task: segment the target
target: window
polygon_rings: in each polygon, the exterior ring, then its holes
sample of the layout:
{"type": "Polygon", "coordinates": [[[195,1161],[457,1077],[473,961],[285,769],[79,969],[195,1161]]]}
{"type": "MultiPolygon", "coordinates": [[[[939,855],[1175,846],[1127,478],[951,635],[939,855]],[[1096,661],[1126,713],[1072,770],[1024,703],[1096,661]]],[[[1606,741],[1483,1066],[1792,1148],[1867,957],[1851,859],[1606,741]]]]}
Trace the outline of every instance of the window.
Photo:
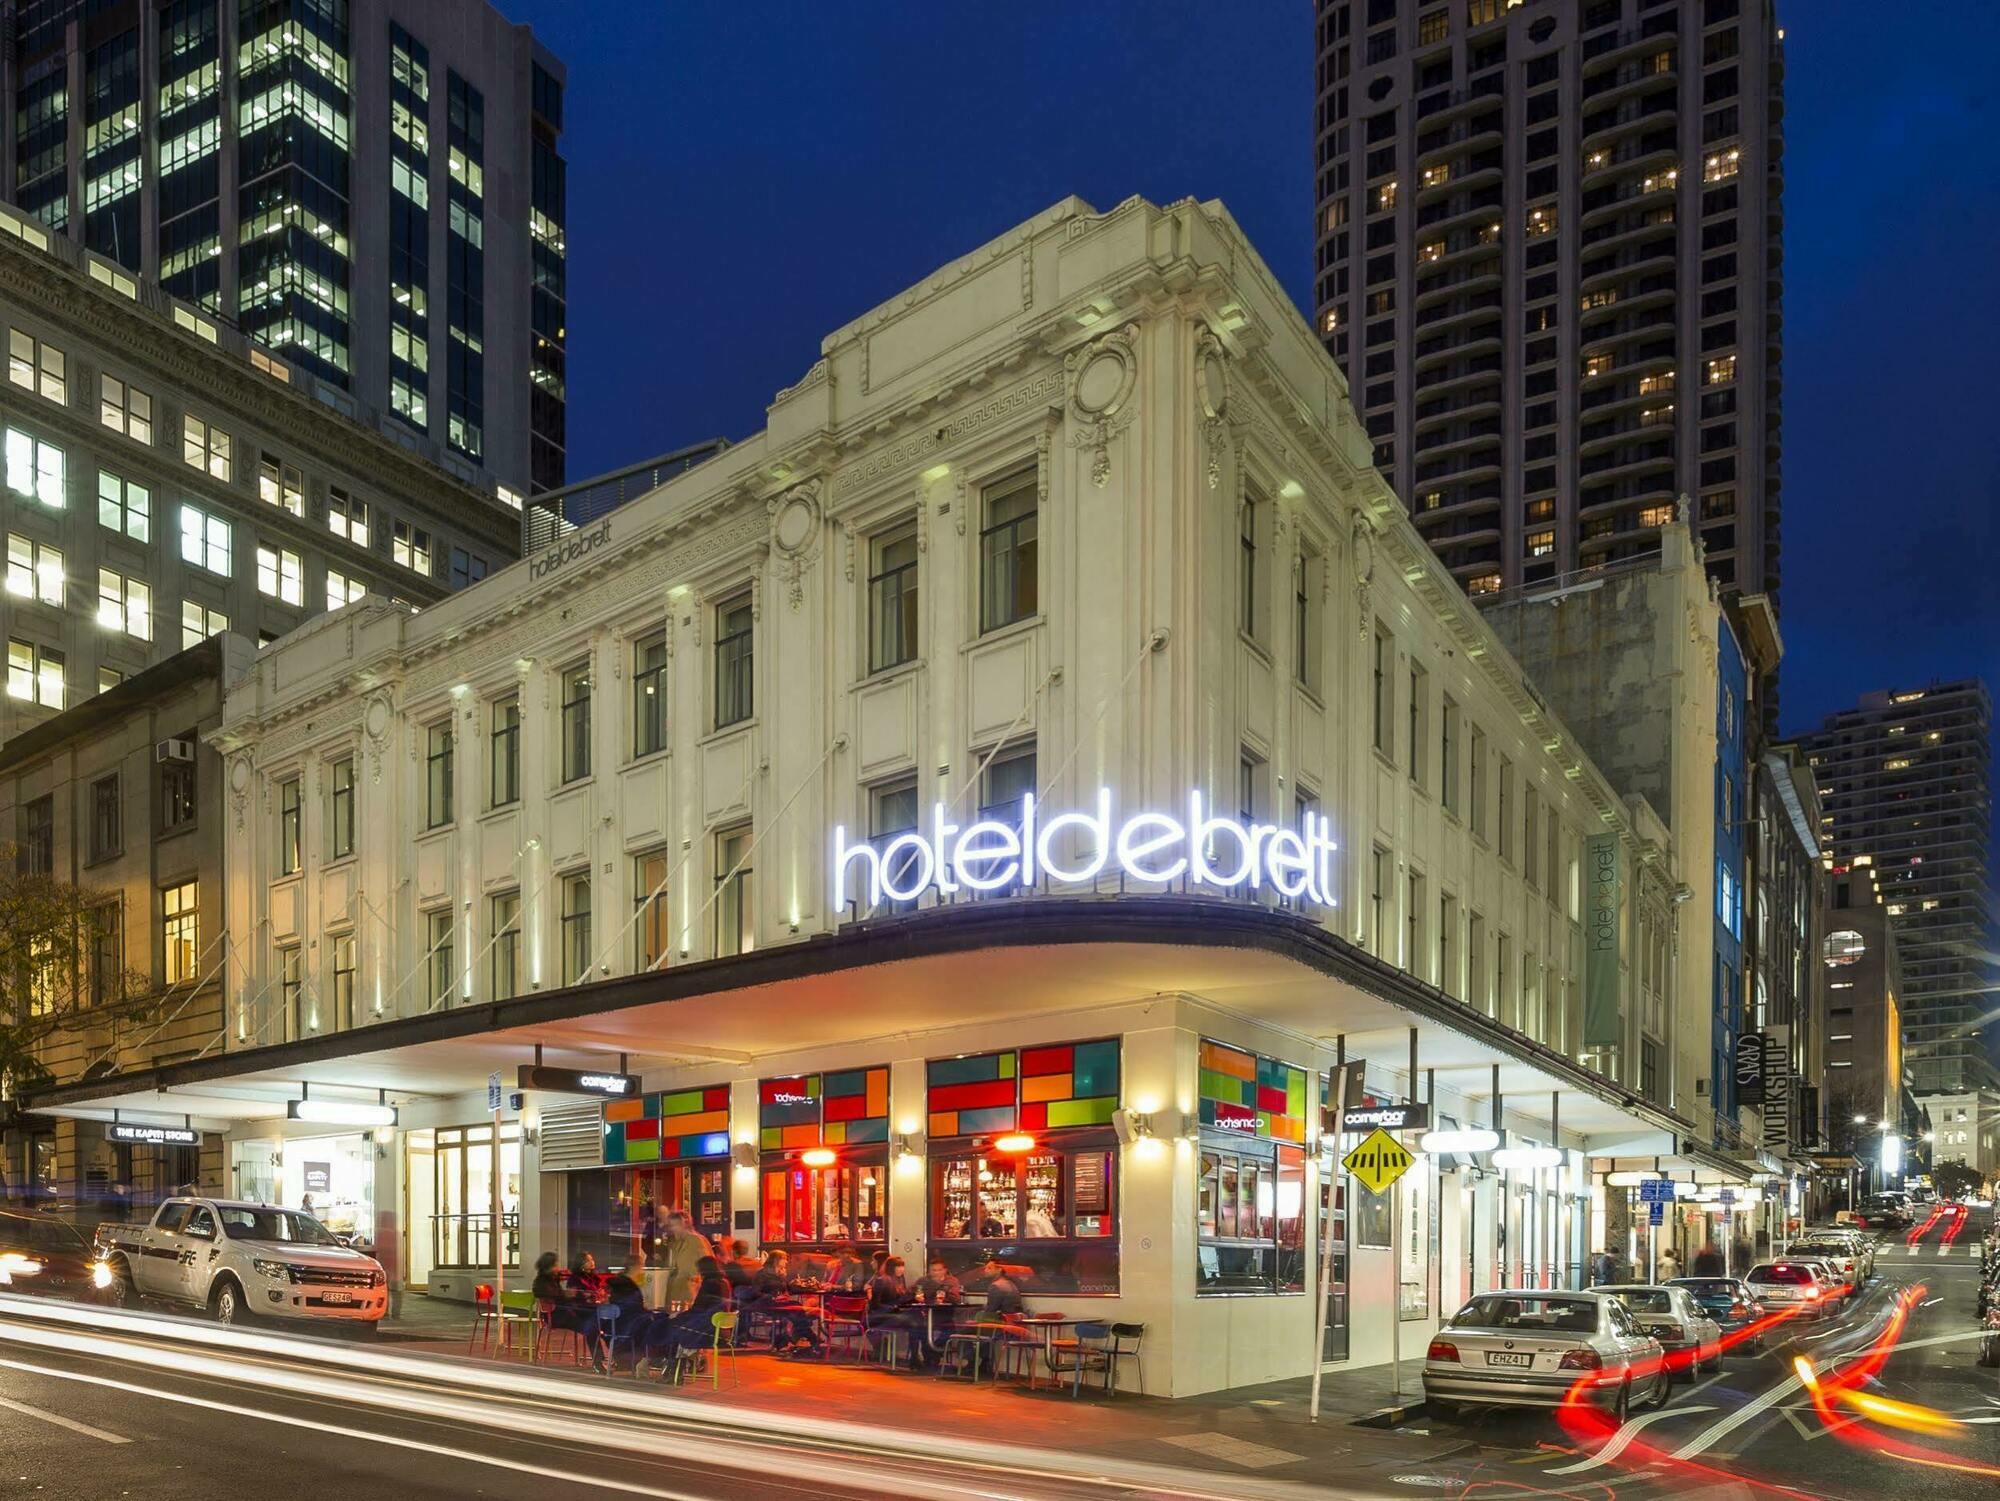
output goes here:
{"type": "Polygon", "coordinates": [[[303,973],[301,948],[297,945],[280,946],[277,951],[277,963],[280,1009],[293,1036],[303,1035],[307,1030],[318,1031],[317,1015],[307,1015],[303,1007],[303,973]]]}
{"type": "Polygon", "coordinates": [[[183,504],[180,511],[181,527],[181,556],[184,561],[225,577],[232,572],[232,530],[228,521],[207,514],[192,505],[183,504]]]}
{"type": "Polygon", "coordinates": [[[1437,917],[1435,984],[1448,994],[1457,997],[1461,994],[1460,978],[1456,965],[1456,957],[1453,947],[1457,923],[1457,901],[1451,894],[1440,892],[1437,917]]]}
{"type": "Polygon", "coordinates": [[[566,784],[588,777],[591,773],[592,676],[589,662],[584,660],[562,671],[561,689],[562,782],[566,784]]]}
{"type": "Polygon", "coordinates": [[[1238,508],[1239,560],[1239,625],[1242,631],[1253,638],[1257,636],[1258,543],[1259,499],[1252,493],[1246,493],[1238,508]]]}
{"type": "Polygon", "coordinates": [[[493,702],[490,706],[489,793],[491,806],[497,808],[517,802],[520,795],[520,710],[518,698],[510,696],[493,702]]]}
{"type": "Polygon", "coordinates": [[[356,969],[356,941],[353,933],[343,933],[332,938],[331,980],[335,1028],[345,1029],[355,1025],[354,996],[356,969]]]}
{"type": "MultiPolygon", "coordinates": [[[[192,826],[195,822],[197,810],[197,763],[191,758],[159,761],[160,823],[161,833],[170,833],[192,826]]],[[[191,731],[182,738],[192,744],[193,736],[191,731]]]]}
{"type": "Polygon", "coordinates": [[[1510,936],[1503,932],[1496,934],[1492,975],[1492,1015],[1506,1026],[1517,1026],[1517,1016],[1512,1003],[1510,987],[1512,979],[1512,953],[1510,936]]]}
{"type": "Polygon", "coordinates": [[[48,876],[54,872],[54,816],[52,795],[45,795],[22,804],[19,817],[20,845],[17,857],[17,869],[23,874],[33,876],[48,876]]]}
{"type": "Polygon", "coordinates": [[[565,983],[582,983],[589,979],[594,959],[591,936],[591,885],[588,872],[563,877],[561,889],[562,901],[561,914],[562,948],[565,983]]]}
{"type": "Polygon", "coordinates": [[[1468,790],[1467,807],[1469,826],[1476,837],[1485,838],[1485,810],[1487,746],[1485,732],[1475,725],[1471,732],[1470,752],[1468,758],[1468,790]]]}
{"type": "Polygon", "coordinates": [[[875,539],[871,545],[871,571],[869,581],[870,671],[879,671],[914,659],[918,653],[918,614],[919,594],[918,553],[915,526],[906,526],[875,539]]]}
{"type": "Polygon", "coordinates": [[[108,471],[100,470],[98,478],[99,521],[103,527],[142,543],[150,541],[150,492],[146,487],[128,481],[108,471]]]}
{"type": "Polygon", "coordinates": [[[1320,677],[1319,607],[1323,562],[1317,553],[1304,549],[1295,561],[1293,590],[1294,670],[1297,682],[1310,692],[1318,693],[1320,677]]]}
{"type": "Polygon", "coordinates": [[[450,719],[427,726],[426,731],[426,816],[428,828],[437,828],[451,823],[454,818],[454,729],[450,719]]]}
{"type": "MultiPolygon", "coordinates": [[[[869,808],[868,832],[870,844],[879,852],[886,852],[887,846],[900,836],[916,831],[918,822],[917,781],[914,773],[868,788],[869,808]]],[[[883,884],[887,891],[909,890],[909,875],[919,853],[914,849],[905,849],[883,869],[883,884]]],[[[916,901],[899,902],[890,897],[889,906],[906,908],[914,907],[916,901]]]]}
{"type": "Polygon", "coordinates": [[[1371,950],[1380,958],[1390,958],[1389,904],[1393,857],[1388,849],[1378,846],[1373,848],[1370,869],[1370,922],[1369,941],[1371,950]]]}
{"type": "Polygon", "coordinates": [[[122,905],[116,900],[91,907],[86,914],[87,932],[87,1002],[94,1007],[117,1001],[124,991],[123,918],[122,905]]]}
{"type": "Polygon", "coordinates": [[[491,956],[491,998],[498,1001],[518,995],[520,986],[521,920],[521,899],[518,890],[493,895],[490,902],[491,927],[494,934],[491,956]]]}
{"type": "Polygon", "coordinates": [[[184,461],[189,465],[227,483],[232,477],[232,448],[230,436],[225,432],[192,415],[184,415],[183,432],[184,436],[183,451],[184,461]]]}
{"type": "Polygon", "coordinates": [[[168,986],[198,979],[196,968],[199,953],[198,886],[194,880],[163,887],[161,912],[163,955],[163,980],[168,986]]]}
{"type": "Polygon", "coordinates": [[[93,861],[122,853],[122,802],[119,777],[113,775],[92,781],[90,792],[89,856],[93,861]]]}
{"type": "Polygon", "coordinates": [[[1439,773],[1440,798],[1445,809],[1455,815],[1461,812],[1460,793],[1459,750],[1460,732],[1458,704],[1447,694],[1442,698],[1440,719],[1441,727],[1439,773]]]}
{"type": "Polygon", "coordinates": [[[335,487],[329,490],[327,516],[328,529],[335,535],[343,538],[364,551],[370,547],[369,512],[366,502],[351,496],[341,488],[335,487]]]}
{"type": "Polygon", "coordinates": [[[59,549],[17,534],[8,534],[6,593],[17,598],[29,599],[60,608],[65,603],[65,579],[63,555],[59,549]]]}
{"type": "Polygon", "coordinates": [[[297,776],[281,782],[279,789],[279,874],[286,875],[296,873],[301,867],[302,805],[302,782],[297,776]]]}
{"type": "Polygon", "coordinates": [[[335,860],[351,856],[355,850],[356,823],[355,808],[356,789],[354,763],[351,757],[335,761],[331,767],[328,836],[328,859],[335,860]]]}
{"type": "Polygon", "coordinates": [[[746,594],[720,604],[716,609],[715,668],[715,728],[719,730],[750,719],[754,711],[754,613],[750,597],[746,594]]]}
{"type": "Polygon", "coordinates": [[[65,462],[63,449],[14,428],[6,430],[5,447],[7,486],[17,495],[36,500],[46,508],[59,510],[65,508],[65,462]]]}
{"type": "Polygon", "coordinates": [[[336,570],[329,568],[326,575],[326,588],[327,610],[332,611],[363,601],[367,592],[367,586],[361,579],[349,577],[336,570]]]}
{"type": "Polygon", "coordinates": [[[1401,959],[1402,967],[1415,976],[1422,977],[1423,967],[1429,956],[1425,948],[1423,924],[1426,913],[1425,880],[1420,874],[1411,871],[1406,873],[1405,907],[1404,912],[1405,938],[1401,959]]]}
{"type": "Polygon", "coordinates": [[[265,454],[260,457],[258,483],[260,498],[267,503],[278,506],[294,516],[304,516],[304,478],[301,470],[273,455],[265,454]]]}
{"type": "Polygon", "coordinates": [[[667,850],[660,850],[639,855],[633,860],[634,895],[637,937],[636,968],[643,971],[660,967],[668,957],[671,938],[668,881],[671,867],[667,850]]]}
{"type": "Polygon", "coordinates": [[[664,631],[637,640],[633,646],[633,756],[642,757],[665,749],[667,744],[667,674],[668,656],[664,631]]]}
{"type": "Polygon", "coordinates": [[[100,416],[102,424],[140,443],[150,445],[153,440],[153,407],[151,395],[110,375],[100,375],[100,416]]]}
{"type": "Polygon", "coordinates": [[[1427,672],[1412,660],[1409,671],[1408,734],[1411,780],[1420,791],[1426,786],[1428,740],[1427,725],[1428,705],[1427,672]]]}
{"type": "Polygon", "coordinates": [[[434,1010],[451,1004],[455,985],[453,915],[451,909],[443,909],[426,913],[428,995],[428,1008],[434,1010]]]}
{"type": "Polygon", "coordinates": [[[1512,804],[1513,800],[1513,768],[1508,759],[1503,756],[1499,758],[1498,789],[1498,828],[1497,841],[1499,857],[1505,860],[1511,860],[1513,856],[1512,804]]]}
{"type": "Polygon", "coordinates": [[[183,600],[182,605],[182,650],[188,649],[227,630],[229,625],[228,617],[221,612],[205,606],[194,600],[183,600]]]}
{"type": "Polygon", "coordinates": [[[1705,383],[1709,385],[1727,384],[1734,381],[1736,373],[1736,355],[1733,353],[1709,359],[1704,364],[1705,383]]]}
{"type": "Polygon", "coordinates": [[[980,537],[982,631],[992,631],[1033,616],[1038,612],[1038,488],[1035,473],[1027,472],[987,488],[983,496],[984,513],[980,537]]]}
{"type": "Polygon", "coordinates": [[[1389,674],[1393,665],[1394,641],[1381,622],[1377,620],[1373,636],[1372,694],[1373,745],[1377,751],[1393,758],[1393,684],[1389,674]]]}
{"type": "Polygon", "coordinates": [[[12,384],[60,404],[66,403],[66,363],[63,351],[15,328],[9,334],[9,378],[12,384]]]}
{"type": "Polygon", "coordinates": [[[454,545],[450,551],[449,587],[456,592],[486,578],[489,569],[488,561],[481,556],[454,545]]]}
{"type": "Polygon", "coordinates": [[[1467,1001],[1489,1016],[1493,1014],[1490,974],[1485,965],[1485,920],[1482,914],[1469,911],[1467,920],[1466,973],[1468,984],[1467,1001]]]}
{"type": "Polygon", "coordinates": [[[395,562],[426,577],[432,575],[430,532],[399,519],[393,523],[391,556],[395,562]]]}
{"type": "Polygon", "coordinates": [[[257,549],[257,584],[260,592],[287,605],[300,606],[303,602],[303,564],[299,554],[286,549],[274,548],[260,545],[257,549]]]}
{"type": "Polygon", "coordinates": [[[1265,763],[1260,757],[1245,747],[1239,753],[1238,797],[1239,815],[1246,826],[1256,821],[1265,801],[1263,788],[1265,763]]]}
{"type": "Polygon", "coordinates": [[[1421,47],[1445,40],[1449,32],[1449,9],[1439,9],[1419,16],[1418,25],[1418,42],[1421,47]]]}
{"type": "Polygon", "coordinates": [[[1526,539],[1526,554],[1531,558],[1551,556],[1555,551],[1555,534],[1553,530],[1544,529],[1528,533],[1526,539]]]}
{"type": "Polygon", "coordinates": [[[746,954],[755,948],[754,916],[751,897],[753,872],[750,862],[752,836],[750,826],[742,825],[716,833],[715,839],[715,892],[716,956],[746,954]]]}
{"type": "Polygon", "coordinates": [[[9,638],[8,695],[14,699],[60,710],[64,703],[65,658],[61,652],[18,638],[9,638]]]}

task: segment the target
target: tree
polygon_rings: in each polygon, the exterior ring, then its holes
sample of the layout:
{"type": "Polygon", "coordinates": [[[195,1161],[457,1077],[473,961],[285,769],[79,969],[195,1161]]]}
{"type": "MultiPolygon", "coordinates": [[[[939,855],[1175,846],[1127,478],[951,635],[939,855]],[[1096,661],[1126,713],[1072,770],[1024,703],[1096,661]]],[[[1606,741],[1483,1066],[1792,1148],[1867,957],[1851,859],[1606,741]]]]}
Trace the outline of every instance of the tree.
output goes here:
{"type": "Polygon", "coordinates": [[[1982,1185],[1982,1178],[1978,1171],[1958,1162],[1935,1164],[1930,1171],[1932,1186],[1941,1199],[1956,1199],[1966,1194],[1976,1192],[1982,1185]]]}
{"type": "Polygon", "coordinates": [[[62,1032],[84,1026],[96,1028],[144,1016],[161,1002],[148,977],[126,970],[115,924],[119,910],[110,894],[60,881],[51,875],[32,872],[21,851],[0,844],[0,1115],[11,1113],[24,1093],[52,1080],[43,1056],[43,1045],[62,1032]]]}

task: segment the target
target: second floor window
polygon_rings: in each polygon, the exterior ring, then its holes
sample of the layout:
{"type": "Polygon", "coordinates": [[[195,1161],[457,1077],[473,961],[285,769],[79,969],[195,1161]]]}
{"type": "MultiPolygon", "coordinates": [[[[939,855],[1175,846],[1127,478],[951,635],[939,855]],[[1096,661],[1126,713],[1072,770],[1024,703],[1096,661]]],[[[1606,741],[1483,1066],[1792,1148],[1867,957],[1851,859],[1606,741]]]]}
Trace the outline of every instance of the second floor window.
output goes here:
{"type": "Polygon", "coordinates": [[[520,954],[520,893],[515,891],[497,894],[491,899],[490,910],[494,936],[491,960],[492,984],[491,999],[498,1000],[510,998],[519,992],[520,954]]]}
{"type": "Polygon", "coordinates": [[[184,460],[189,466],[202,470],[218,480],[229,481],[232,476],[232,446],[230,436],[222,430],[192,415],[185,415],[184,420],[184,460]]]}
{"type": "Polygon", "coordinates": [[[638,908],[636,966],[642,970],[657,968],[666,961],[671,940],[668,881],[670,864],[668,852],[658,851],[637,856],[633,863],[635,904],[638,908]]]}
{"type": "Polygon", "coordinates": [[[754,712],[754,616],[750,598],[745,595],[721,604],[716,611],[715,668],[715,728],[720,729],[749,719],[754,712]]]}
{"type": "Polygon", "coordinates": [[[329,808],[328,859],[339,859],[351,856],[355,851],[355,804],[356,792],[354,763],[351,757],[334,762],[331,771],[329,808]]]}
{"type": "Polygon", "coordinates": [[[302,784],[299,778],[293,777],[279,784],[279,874],[297,873],[301,866],[302,798],[302,784]]]}
{"type": "Polygon", "coordinates": [[[992,488],[985,496],[980,543],[982,630],[991,631],[1032,616],[1038,612],[1037,479],[1031,472],[992,488]]]}
{"type": "Polygon", "coordinates": [[[454,816],[454,743],[453,726],[449,720],[426,727],[426,809],[427,827],[434,828],[451,823],[454,816]]]}
{"type": "Polygon", "coordinates": [[[428,913],[427,920],[429,992],[428,1003],[432,1010],[452,1004],[455,977],[452,912],[448,909],[428,913]]]}
{"type": "Polygon", "coordinates": [[[582,662],[564,670],[561,676],[562,781],[566,784],[589,776],[591,771],[591,714],[592,680],[588,662],[582,662]]]}
{"type": "Polygon", "coordinates": [[[114,775],[96,780],[91,785],[90,822],[90,855],[93,860],[115,855],[122,851],[122,798],[119,778],[114,775]]]}
{"type": "Polygon", "coordinates": [[[566,983],[582,983],[590,978],[594,957],[591,932],[592,906],[591,882],[587,873],[565,877],[562,884],[562,950],[566,983]]]}
{"type": "Polygon", "coordinates": [[[754,912],[752,899],[751,829],[746,825],[719,832],[715,837],[715,892],[716,956],[748,954],[755,948],[754,912]]]}
{"type": "MultiPolygon", "coordinates": [[[[160,823],[162,832],[171,832],[190,826],[195,822],[197,801],[197,764],[191,759],[181,760],[177,759],[159,763],[160,791],[160,823]]],[[[192,740],[191,734],[185,739],[192,740]]]]}
{"type": "Polygon", "coordinates": [[[228,577],[232,571],[232,535],[230,523],[220,518],[208,515],[192,505],[183,505],[180,512],[181,530],[181,557],[185,562],[228,577]]]}
{"type": "Polygon", "coordinates": [[[509,697],[494,702],[491,706],[490,760],[490,802],[496,808],[517,802],[520,795],[520,707],[518,698],[509,697]]]}
{"type": "Polygon", "coordinates": [[[918,557],[915,527],[904,527],[873,541],[869,604],[870,618],[870,671],[877,671],[915,659],[918,649],[918,557]]]}
{"type": "Polygon", "coordinates": [[[188,881],[167,886],[162,891],[163,981],[170,985],[196,980],[199,949],[197,882],[188,881]]]}
{"type": "Polygon", "coordinates": [[[260,593],[291,606],[300,606],[303,602],[303,564],[300,554],[286,549],[261,546],[257,547],[257,585],[260,593]]]}
{"type": "Polygon", "coordinates": [[[636,641],[633,646],[633,756],[642,757],[665,749],[667,742],[667,656],[665,634],[661,632],[636,641]]]}

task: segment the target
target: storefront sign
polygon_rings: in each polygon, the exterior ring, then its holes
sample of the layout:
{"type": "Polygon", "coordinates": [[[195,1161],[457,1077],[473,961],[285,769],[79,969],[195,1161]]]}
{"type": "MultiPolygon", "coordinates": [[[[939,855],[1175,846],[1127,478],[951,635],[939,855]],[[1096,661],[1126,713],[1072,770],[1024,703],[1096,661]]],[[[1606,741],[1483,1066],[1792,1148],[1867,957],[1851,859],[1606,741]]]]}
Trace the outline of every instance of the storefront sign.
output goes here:
{"type": "Polygon", "coordinates": [[[1328,816],[1306,812],[1303,830],[1212,815],[1201,792],[1190,792],[1186,820],[1162,813],[1138,812],[1115,822],[1112,792],[1101,788],[1092,811],[1068,811],[1046,818],[1033,793],[1023,796],[1014,820],[982,819],[964,826],[950,822],[946,804],[934,804],[928,832],[913,830],[890,839],[880,849],[866,842],[850,843],[844,824],[834,829],[833,864],[834,906],[914,901],[927,890],[989,892],[1036,885],[1044,876],[1057,884],[1088,884],[1114,865],[1127,881],[1160,887],[1180,883],[1229,891],[1269,886],[1283,897],[1333,906],[1332,859],[1336,849],[1328,816]],[[1074,829],[1085,852],[1073,859],[1058,852],[1057,840],[1074,829]]]}
{"type": "Polygon", "coordinates": [[[565,538],[537,558],[529,560],[531,581],[538,581],[559,568],[608,544],[611,536],[611,520],[607,515],[592,531],[575,533],[565,538]]]}
{"type": "Polygon", "coordinates": [[[533,1065],[520,1065],[516,1084],[523,1090],[578,1094],[617,1099],[635,1097],[640,1091],[640,1077],[631,1074],[601,1071],[583,1071],[533,1065]]]}
{"type": "Polygon", "coordinates": [[[302,1178],[304,1191],[309,1194],[325,1194],[331,1192],[331,1180],[332,1168],[331,1163],[308,1161],[302,1165],[302,1178]]]}
{"type": "Polygon", "coordinates": [[[1386,1131],[1427,1130],[1430,1124],[1430,1107],[1424,1104],[1397,1104],[1348,1109],[1341,1113],[1340,1129],[1351,1132],[1372,1130],[1378,1128],[1386,1131]]]}
{"type": "Polygon", "coordinates": [[[1665,1178],[1649,1178],[1641,1181],[1637,1186],[1641,1203],[1662,1204],[1673,1202],[1678,1194],[1673,1180],[1665,1178]]]}
{"type": "Polygon", "coordinates": [[[161,1146],[200,1146],[203,1134],[191,1128],[144,1125],[118,1122],[105,1126],[105,1139],[113,1143],[161,1146]]]}
{"type": "Polygon", "coordinates": [[[1774,1025],[1765,1032],[1763,1110],[1763,1145],[1781,1153],[1789,1149],[1791,1112],[1790,1025],[1774,1025]]]}
{"type": "Polygon", "coordinates": [[[1585,996],[1584,1041],[1587,1046],[1616,1046],[1624,1041],[1620,1001],[1621,857],[1619,836],[1612,834],[1593,835],[1588,842],[1586,869],[1587,898],[1585,918],[1585,996]]]}
{"type": "Polygon", "coordinates": [[[1765,1059],[1766,1039],[1763,1033],[1747,1032],[1737,1036],[1734,1048],[1734,1076],[1738,1105],[1761,1105],[1765,1099],[1765,1059]]]}

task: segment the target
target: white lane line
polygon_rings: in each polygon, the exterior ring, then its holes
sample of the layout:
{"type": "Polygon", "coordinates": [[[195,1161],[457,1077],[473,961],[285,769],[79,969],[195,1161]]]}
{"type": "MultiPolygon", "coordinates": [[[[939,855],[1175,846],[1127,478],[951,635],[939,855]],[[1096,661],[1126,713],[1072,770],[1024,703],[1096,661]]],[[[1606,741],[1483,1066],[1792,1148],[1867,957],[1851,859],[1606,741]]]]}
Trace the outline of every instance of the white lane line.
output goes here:
{"type": "Polygon", "coordinates": [[[1636,1436],[1639,1430],[1655,1421],[1684,1414],[1714,1411],[1710,1404],[1689,1407],[1663,1408],[1628,1420],[1596,1453],[1581,1461],[1545,1471],[1553,1476],[1585,1471],[1608,1463],[1617,1458],[1636,1436]]]}
{"type": "Polygon", "coordinates": [[[0,1397],[0,1408],[5,1408],[111,1444],[125,1444],[131,1442],[128,1437],[97,1428],[57,1414],[11,1399],[0,1397]]]}
{"type": "Polygon", "coordinates": [[[1787,1375],[1774,1387],[1713,1423],[1676,1452],[1675,1458],[1687,1459],[1703,1453],[1723,1437],[1787,1396],[1803,1388],[1796,1375],[1787,1375]]]}

